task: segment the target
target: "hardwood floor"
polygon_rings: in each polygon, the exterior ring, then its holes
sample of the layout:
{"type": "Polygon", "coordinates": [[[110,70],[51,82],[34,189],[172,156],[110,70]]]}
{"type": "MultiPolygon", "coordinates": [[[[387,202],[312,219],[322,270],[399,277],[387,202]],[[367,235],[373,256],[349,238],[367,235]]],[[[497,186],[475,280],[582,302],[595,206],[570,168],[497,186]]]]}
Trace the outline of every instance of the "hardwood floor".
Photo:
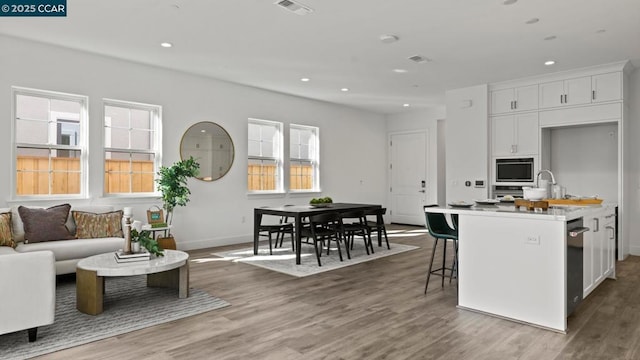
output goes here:
{"type": "Polygon", "coordinates": [[[196,261],[191,264],[191,287],[203,289],[231,303],[230,307],[47,355],[40,359],[371,359],[640,359],[640,257],[632,257],[617,264],[618,280],[607,280],[584,301],[569,321],[569,334],[564,335],[471,312],[457,309],[455,283],[440,288],[440,277],[432,277],[427,296],[423,294],[427,263],[433,241],[420,227],[390,226],[397,231],[389,241],[421,246],[420,249],[304,278],[297,278],[245,264],[222,261],[210,253],[244,247],[248,244],[189,252],[196,261]]]}

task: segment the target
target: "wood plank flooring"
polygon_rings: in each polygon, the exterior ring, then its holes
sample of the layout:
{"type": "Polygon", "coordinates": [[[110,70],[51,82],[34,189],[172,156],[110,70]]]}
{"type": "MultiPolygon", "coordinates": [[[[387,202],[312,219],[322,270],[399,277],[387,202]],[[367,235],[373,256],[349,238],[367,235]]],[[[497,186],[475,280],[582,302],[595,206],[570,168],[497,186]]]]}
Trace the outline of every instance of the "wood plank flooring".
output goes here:
{"type": "Polygon", "coordinates": [[[618,280],[607,280],[586,299],[569,320],[569,334],[564,335],[471,312],[457,309],[455,281],[440,288],[440,278],[432,276],[428,294],[423,294],[426,269],[433,241],[421,228],[395,225],[389,227],[398,231],[390,240],[394,242],[420,246],[420,249],[304,278],[297,278],[245,264],[225,262],[210,253],[244,247],[248,244],[189,252],[192,258],[200,261],[191,263],[191,287],[203,289],[231,303],[230,307],[39,357],[46,359],[361,359],[640,359],[640,257],[632,257],[617,264],[618,280]]]}

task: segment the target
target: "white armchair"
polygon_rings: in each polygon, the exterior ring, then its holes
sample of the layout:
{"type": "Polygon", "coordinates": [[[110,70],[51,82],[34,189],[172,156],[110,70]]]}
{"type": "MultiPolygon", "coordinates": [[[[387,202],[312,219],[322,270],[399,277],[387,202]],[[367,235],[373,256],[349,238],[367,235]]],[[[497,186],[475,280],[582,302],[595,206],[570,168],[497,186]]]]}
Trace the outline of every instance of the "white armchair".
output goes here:
{"type": "Polygon", "coordinates": [[[29,342],[35,341],[37,336],[37,327],[53,323],[55,311],[55,299],[56,277],[54,254],[50,251],[40,251],[24,253],[19,253],[8,247],[0,247],[0,292],[3,304],[0,308],[0,334],[8,333],[28,329],[29,342]]]}

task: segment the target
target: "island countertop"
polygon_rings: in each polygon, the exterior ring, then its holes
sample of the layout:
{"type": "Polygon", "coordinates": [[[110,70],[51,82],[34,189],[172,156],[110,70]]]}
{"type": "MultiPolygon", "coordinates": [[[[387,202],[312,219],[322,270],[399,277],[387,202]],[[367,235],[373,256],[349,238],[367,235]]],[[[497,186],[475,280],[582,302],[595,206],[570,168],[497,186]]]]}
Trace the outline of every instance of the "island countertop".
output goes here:
{"type": "Polygon", "coordinates": [[[532,211],[522,208],[517,210],[512,203],[501,203],[494,205],[481,205],[477,204],[470,207],[454,207],[450,206],[444,207],[430,207],[425,210],[429,212],[451,214],[460,214],[480,216],[490,216],[512,218],[534,219],[547,220],[568,221],[583,217],[601,209],[611,208],[617,206],[615,203],[607,203],[599,205],[575,206],[568,206],[564,205],[558,206],[550,206],[548,210],[540,211],[532,211]]]}

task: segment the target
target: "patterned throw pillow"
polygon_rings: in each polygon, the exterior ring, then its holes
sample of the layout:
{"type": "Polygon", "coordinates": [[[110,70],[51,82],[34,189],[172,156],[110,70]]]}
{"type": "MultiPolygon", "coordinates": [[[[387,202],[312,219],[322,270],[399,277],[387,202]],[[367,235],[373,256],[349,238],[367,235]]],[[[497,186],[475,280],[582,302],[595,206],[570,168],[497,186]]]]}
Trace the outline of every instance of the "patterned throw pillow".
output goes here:
{"type": "Polygon", "coordinates": [[[72,211],[72,215],[76,224],[76,237],[80,239],[114,237],[124,237],[122,226],[123,211],[121,210],[111,212],[98,214],[94,213],[78,211],[72,211]]]}
{"type": "Polygon", "coordinates": [[[6,246],[15,247],[15,243],[12,239],[11,224],[11,213],[9,212],[0,214],[0,246],[6,246]]]}
{"type": "Polygon", "coordinates": [[[17,207],[19,214],[24,225],[25,237],[25,243],[32,243],[57,240],[68,240],[74,238],[66,226],[66,223],[71,206],[68,204],[64,204],[45,209],[37,208],[29,208],[22,206],[17,207]]]}

